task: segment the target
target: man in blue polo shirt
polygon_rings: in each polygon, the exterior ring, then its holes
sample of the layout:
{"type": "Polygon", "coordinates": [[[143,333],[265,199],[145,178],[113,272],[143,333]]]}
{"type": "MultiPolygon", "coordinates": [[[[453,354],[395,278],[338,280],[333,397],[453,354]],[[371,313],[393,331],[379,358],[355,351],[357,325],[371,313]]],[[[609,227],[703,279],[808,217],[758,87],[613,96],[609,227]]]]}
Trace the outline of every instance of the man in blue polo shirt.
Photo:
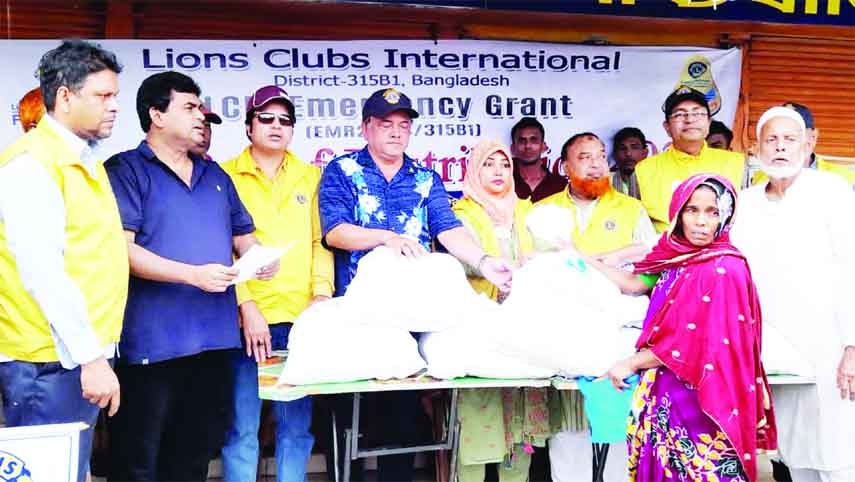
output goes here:
{"type": "MultiPolygon", "coordinates": [[[[137,112],[146,137],[137,148],[113,156],[106,164],[128,241],[131,276],[117,371],[121,385],[122,409],[110,423],[111,465],[108,478],[115,481],[206,480],[210,454],[223,443],[225,425],[221,412],[229,393],[226,351],[240,347],[236,299],[232,282],[239,273],[231,267],[233,254],[241,255],[256,243],[252,218],[243,206],[228,175],[215,163],[190,152],[202,140],[205,122],[198,85],[187,75],[171,71],[154,74],[143,81],[137,93],[137,112]]],[[[256,275],[268,280],[279,267],[276,263],[256,275]]]]}
{"type": "MultiPolygon", "coordinates": [[[[392,88],[375,91],[367,100],[362,111],[362,127],[367,146],[360,151],[342,156],[332,161],[324,170],[319,190],[319,203],[324,243],[335,250],[335,296],[343,295],[354,276],[361,258],[373,248],[383,245],[404,256],[419,256],[430,251],[432,241],[437,240],[453,255],[471,266],[477,266],[483,276],[504,291],[510,289],[511,265],[505,260],[488,256],[472,239],[452,212],[447,193],[438,174],[420,165],[404,153],[409,143],[412,121],[418,114],[412,107],[410,98],[392,88]]],[[[376,402],[383,405],[386,435],[391,443],[412,442],[421,409],[416,391],[402,391],[378,395],[376,402]]],[[[378,461],[378,480],[398,482],[412,480],[413,454],[380,457],[378,461]]],[[[349,420],[346,403],[337,410],[341,415],[338,420],[349,420]]]]}

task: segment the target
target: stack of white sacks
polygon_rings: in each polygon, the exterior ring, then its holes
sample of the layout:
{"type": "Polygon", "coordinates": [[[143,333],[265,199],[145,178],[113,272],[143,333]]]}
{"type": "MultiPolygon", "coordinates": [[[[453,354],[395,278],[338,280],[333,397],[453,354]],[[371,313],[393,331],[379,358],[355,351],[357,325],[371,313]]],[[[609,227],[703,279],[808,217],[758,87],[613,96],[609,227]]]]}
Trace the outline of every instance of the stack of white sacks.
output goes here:
{"type": "Polygon", "coordinates": [[[553,250],[536,255],[514,273],[512,294],[501,305],[473,291],[458,260],[449,255],[434,253],[418,258],[404,258],[381,246],[362,258],[358,271],[345,296],[311,306],[297,319],[290,335],[288,359],[279,382],[295,385],[362,380],[404,378],[426,370],[428,375],[444,379],[468,376],[496,378],[545,378],[555,375],[602,375],[615,361],[632,353],[647,306],[647,298],[623,296],[614,284],[584,262],[572,248],[554,250],[570,244],[566,234],[573,231],[568,210],[546,206],[535,210],[527,223],[539,250],[553,250]]]}

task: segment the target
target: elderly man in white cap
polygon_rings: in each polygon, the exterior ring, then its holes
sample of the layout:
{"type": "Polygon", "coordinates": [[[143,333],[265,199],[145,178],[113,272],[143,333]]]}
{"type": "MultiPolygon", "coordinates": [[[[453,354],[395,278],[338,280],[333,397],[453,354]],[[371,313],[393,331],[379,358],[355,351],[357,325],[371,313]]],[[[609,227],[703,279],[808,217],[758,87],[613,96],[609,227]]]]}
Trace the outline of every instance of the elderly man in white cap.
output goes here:
{"type": "Polygon", "coordinates": [[[851,292],[851,273],[855,272],[855,196],[844,180],[832,174],[802,168],[808,149],[805,124],[798,112],[782,107],[773,107],[761,116],[757,124],[758,154],[761,168],[770,180],[743,191],[735,225],[731,233],[733,242],[747,257],[759,292],[764,321],[764,358],[783,346],[794,372],[815,378],[815,384],[775,387],[773,396],[779,432],[778,437],[781,458],[790,468],[794,481],[855,481],[855,458],[852,454],[852,444],[855,438],[855,298],[851,292]]]}

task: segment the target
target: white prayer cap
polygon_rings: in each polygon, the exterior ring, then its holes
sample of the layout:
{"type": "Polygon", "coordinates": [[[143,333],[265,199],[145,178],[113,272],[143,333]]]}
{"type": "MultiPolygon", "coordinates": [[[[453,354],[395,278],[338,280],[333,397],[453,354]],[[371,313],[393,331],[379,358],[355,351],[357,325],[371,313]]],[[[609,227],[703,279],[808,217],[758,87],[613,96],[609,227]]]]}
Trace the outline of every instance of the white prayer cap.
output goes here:
{"type": "Polygon", "coordinates": [[[757,123],[756,131],[758,142],[761,138],[761,132],[764,125],[771,119],[779,117],[784,117],[792,119],[798,123],[803,140],[806,139],[806,126],[803,118],[798,112],[790,108],[780,106],[776,106],[767,110],[766,112],[762,114],[757,123]]]}

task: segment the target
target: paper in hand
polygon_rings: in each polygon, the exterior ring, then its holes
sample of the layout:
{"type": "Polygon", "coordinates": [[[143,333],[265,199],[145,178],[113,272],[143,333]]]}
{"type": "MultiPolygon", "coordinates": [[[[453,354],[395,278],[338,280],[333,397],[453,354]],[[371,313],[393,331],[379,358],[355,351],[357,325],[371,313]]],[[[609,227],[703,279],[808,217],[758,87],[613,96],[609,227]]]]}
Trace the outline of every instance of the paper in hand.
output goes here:
{"type": "Polygon", "coordinates": [[[293,242],[283,247],[273,247],[258,245],[253,245],[242,257],[235,261],[232,267],[237,268],[239,272],[238,276],[233,280],[231,284],[235,284],[247,281],[254,278],[257,271],[263,267],[272,263],[283,256],[293,246],[293,242]]]}

